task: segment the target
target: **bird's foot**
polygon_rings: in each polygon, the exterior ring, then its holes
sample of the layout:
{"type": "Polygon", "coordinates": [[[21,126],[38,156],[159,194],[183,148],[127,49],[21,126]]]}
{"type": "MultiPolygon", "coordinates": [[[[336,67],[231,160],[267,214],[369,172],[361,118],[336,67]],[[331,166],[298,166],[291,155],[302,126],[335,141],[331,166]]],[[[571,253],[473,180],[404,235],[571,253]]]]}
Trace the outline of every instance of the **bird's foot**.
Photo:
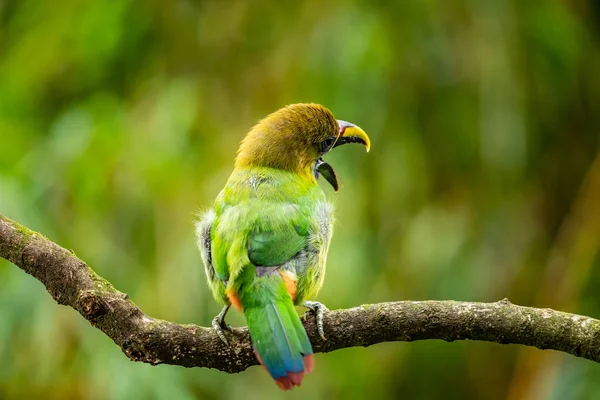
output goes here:
{"type": "Polygon", "coordinates": [[[224,307],[218,315],[214,317],[212,321],[212,325],[220,339],[227,345],[229,345],[228,341],[223,331],[225,330],[229,331],[233,330],[231,326],[225,323],[225,317],[230,307],[230,305],[224,307]]]}
{"type": "Polygon", "coordinates": [[[323,322],[323,316],[324,312],[329,310],[325,305],[319,302],[313,301],[305,301],[302,305],[315,313],[318,333],[323,341],[327,340],[324,333],[323,322]]]}

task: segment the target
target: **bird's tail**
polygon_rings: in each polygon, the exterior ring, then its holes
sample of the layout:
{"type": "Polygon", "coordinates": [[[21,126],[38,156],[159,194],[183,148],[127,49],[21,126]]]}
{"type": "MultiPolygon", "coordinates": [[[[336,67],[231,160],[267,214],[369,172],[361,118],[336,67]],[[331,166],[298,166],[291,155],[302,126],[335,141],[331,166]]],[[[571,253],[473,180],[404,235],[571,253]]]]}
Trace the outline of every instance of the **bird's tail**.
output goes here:
{"type": "Polygon", "coordinates": [[[255,353],[258,360],[266,369],[281,389],[288,390],[301,384],[305,373],[313,372],[314,360],[312,348],[305,330],[295,309],[282,277],[278,273],[269,276],[257,277],[251,285],[240,292],[240,300],[247,322],[255,353]]]}

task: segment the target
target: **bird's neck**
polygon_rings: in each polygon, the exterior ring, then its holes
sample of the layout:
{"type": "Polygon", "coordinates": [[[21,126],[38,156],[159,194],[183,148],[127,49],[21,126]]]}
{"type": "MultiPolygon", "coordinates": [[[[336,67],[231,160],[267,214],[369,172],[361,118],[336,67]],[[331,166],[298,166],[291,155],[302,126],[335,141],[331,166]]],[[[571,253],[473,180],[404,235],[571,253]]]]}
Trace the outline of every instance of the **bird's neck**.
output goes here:
{"type": "Polygon", "coordinates": [[[314,177],[314,161],[307,153],[305,147],[296,145],[287,138],[284,133],[279,133],[275,135],[264,132],[255,128],[254,130],[250,132],[242,142],[239,148],[235,164],[235,169],[243,169],[255,167],[264,167],[278,169],[295,173],[307,179],[316,181],[314,177]]]}
{"type": "Polygon", "coordinates": [[[234,171],[248,170],[256,168],[260,169],[277,170],[292,173],[308,183],[317,184],[317,181],[315,176],[313,167],[299,168],[294,165],[287,165],[276,162],[269,162],[265,159],[261,159],[260,162],[246,161],[241,162],[236,160],[234,171]]]}

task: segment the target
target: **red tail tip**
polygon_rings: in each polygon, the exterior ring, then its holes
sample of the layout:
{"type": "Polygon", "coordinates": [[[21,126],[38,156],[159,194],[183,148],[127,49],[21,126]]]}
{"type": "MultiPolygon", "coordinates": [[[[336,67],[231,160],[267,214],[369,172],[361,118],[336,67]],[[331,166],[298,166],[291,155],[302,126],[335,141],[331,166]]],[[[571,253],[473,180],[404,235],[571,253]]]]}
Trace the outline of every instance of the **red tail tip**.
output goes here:
{"type": "Polygon", "coordinates": [[[275,382],[279,388],[285,391],[290,390],[294,387],[294,385],[292,381],[289,377],[288,378],[287,376],[276,379],[275,382]]]}
{"type": "Polygon", "coordinates": [[[292,383],[296,386],[301,386],[304,376],[304,372],[300,372],[296,373],[288,373],[288,376],[292,383]]]}
{"type": "MultiPolygon", "coordinates": [[[[275,382],[279,388],[285,391],[293,389],[294,386],[301,386],[305,373],[311,373],[314,369],[314,355],[303,356],[304,366],[304,371],[295,373],[288,373],[287,376],[276,379],[275,378],[275,382]]],[[[255,356],[264,369],[268,372],[268,370],[263,363],[258,353],[255,348],[254,350],[255,356]]]]}
{"type": "Polygon", "coordinates": [[[313,372],[315,364],[314,359],[314,355],[312,354],[308,355],[303,357],[304,363],[304,371],[305,373],[309,373],[313,372]]]}

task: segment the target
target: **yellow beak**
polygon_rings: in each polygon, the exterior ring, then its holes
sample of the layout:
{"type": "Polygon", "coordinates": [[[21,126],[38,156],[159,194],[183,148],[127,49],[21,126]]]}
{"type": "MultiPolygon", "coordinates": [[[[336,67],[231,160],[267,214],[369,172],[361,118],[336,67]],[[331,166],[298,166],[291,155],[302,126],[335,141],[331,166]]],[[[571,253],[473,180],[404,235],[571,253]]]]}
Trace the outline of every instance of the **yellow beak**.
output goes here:
{"type": "Polygon", "coordinates": [[[340,135],[338,139],[333,147],[348,143],[361,143],[365,145],[367,152],[369,152],[370,148],[370,139],[364,130],[357,126],[346,121],[338,120],[338,123],[340,127],[340,135]]]}

